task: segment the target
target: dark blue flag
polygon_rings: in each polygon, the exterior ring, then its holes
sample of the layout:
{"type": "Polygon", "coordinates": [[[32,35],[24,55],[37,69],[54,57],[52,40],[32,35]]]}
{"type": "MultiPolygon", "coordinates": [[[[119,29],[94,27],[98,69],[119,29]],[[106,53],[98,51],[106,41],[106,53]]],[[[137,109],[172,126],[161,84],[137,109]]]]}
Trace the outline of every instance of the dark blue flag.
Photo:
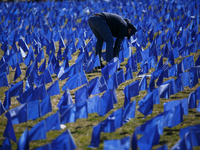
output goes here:
{"type": "Polygon", "coordinates": [[[17,150],[25,149],[29,149],[29,139],[28,132],[28,128],[26,128],[24,132],[22,134],[19,140],[18,141],[17,146],[17,150]]]}
{"type": "Polygon", "coordinates": [[[32,127],[28,132],[28,141],[30,142],[34,140],[43,140],[47,138],[46,131],[47,133],[46,128],[46,124],[45,120],[43,120],[41,121],[32,127]]]}
{"type": "Polygon", "coordinates": [[[60,126],[60,117],[58,112],[54,114],[53,114],[45,119],[46,123],[46,132],[50,131],[51,130],[60,130],[61,129],[60,126]]]}
{"type": "Polygon", "coordinates": [[[3,134],[3,137],[6,137],[13,140],[15,143],[17,142],[14,130],[11,118],[10,113],[11,112],[7,112],[5,115],[7,119],[7,124],[3,134]]]}

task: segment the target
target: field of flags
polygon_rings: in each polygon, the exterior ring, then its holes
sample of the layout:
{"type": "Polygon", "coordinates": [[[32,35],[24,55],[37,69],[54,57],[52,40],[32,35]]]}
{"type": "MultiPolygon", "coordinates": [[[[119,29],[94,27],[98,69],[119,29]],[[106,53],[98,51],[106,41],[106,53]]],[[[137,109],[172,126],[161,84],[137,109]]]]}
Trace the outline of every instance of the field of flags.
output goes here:
{"type": "MultiPolygon", "coordinates": [[[[87,148],[98,148],[101,141],[101,133],[111,133],[122,127],[135,117],[137,111],[145,117],[152,114],[155,105],[160,103],[160,99],[166,99],[163,110],[156,116],[135,128],[133,133],[121,139],[112,139],[103,141],[104,150],[129,149],[151,150],[153,146],[158,144],[165,128],[171,128],[180,125],[179,139],[173,147],[169,147],[166,143],[156,150],[178,149],[187,150],[200,145],[200,124],[196,124],[182,128],[181,124],[184,120],[184,115],[188,115],[191,108],[200,113],[200,90],[198,86],[200,75],[200,35],[199,31],[200,15],[200,1],[196,0],[173,0],[169,1],[157,0],[134,0],[92,1],[69,1],[13,2],[0,2],[0,74],[0,89],[5,91],[0,100],[0,115],[7,120],[6,126],[0,126],[4,129],[1,140],[1,149],[12,149],[12,142],[17,143],[17,149],[31,149],[30,142],[37,140],[46,140],[48,131],[57,130],[65,130],[48,144],[35,148],[39,150],[70,149],[82,148],[77,146],[73,136],[69,129],[61,129],[62,124],[76,123],[77,119],[88,118],[89,114],[95,113],[100,117],[106,116],[118,102],[118,87],[125,82],[130,82],[123,89],[124,97],[122,107],[114,111],[104,120],[92,127],[91,141],[87,148]],[[118,58],[113,58],[104,68],[100,69],[100,75],[88,80],[88,74],[95,74],[95,67],[100,66],[100,61],[94,50],[96,39],[87,22],[90,15],[101,11],[117,13],[124,18],[129,18],[137,29],[137,33],[128,40],[124,38],[118,58]],[[28,126],[17,140],[14,128],[20,124],[41,118],[30,130],[28,126]],[[170,96],[185,91],[186,87],[194,90],[182,99],[170,100],[170,96]],[[147,91],[146,95],[138,101],[132,100],[143,91],[147,91]],[[53,106],[51,98],[57,95],[61,97],[57,102],[57,106],[53,106]],[[133,73],[137,73],[134,78],[133,73]],[[125,67],[119,70],[121,66],[125,67]],[[50,113],[47,117],[43,117],[50,113]]],[[[105,61],[105,51],[102,56],[105,61]]]]}

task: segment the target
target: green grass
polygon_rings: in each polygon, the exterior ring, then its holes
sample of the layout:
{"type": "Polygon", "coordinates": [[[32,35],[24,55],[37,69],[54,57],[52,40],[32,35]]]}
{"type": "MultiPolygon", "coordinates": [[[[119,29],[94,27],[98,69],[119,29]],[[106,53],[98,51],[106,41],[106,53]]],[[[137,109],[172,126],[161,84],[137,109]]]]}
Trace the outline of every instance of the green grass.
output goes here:
{"type": "MultiPolygon", "coordinates": [[[[140,69],[140,64],[138,64],[138,72],[133,72],[134,79],[129,80],[121,84],[116,91],[117,95],[118,103],[114,104],[114,109],[109,112],[103,117],[98,116],[96,113],[92,114],[88,114],[88,118],[84,119],[79,119],[74,123],[66,123],[66,129],[62,130],[49,131],[47,134],[47,140],[42,140],[34,141],[30,142],[30,149],[34,149],[43,145],[49,143],[67,129],[69,129],[71,132],[76,144],[78,148],[76,149],[90,149],[86,147],[89,146],[91,139],[92,131],[93,131],[92,127],[98,124],[105,119],[112,113],[123,106],[124,102],[124,95],[123,91],[124,87],[133,82],[139,79],[136,77],[140,69]]],[[[103,149],[103,141],[108,140],[116,139],[120,139],[127,136],[132,136],[133,133],[136,127],[141,125],[147,121],[151,119],[162,112],[163,112],[163,104],[172,100],[176,100],[184,98],[187,98],[190,93],[200,86],[200,82],[196,86],[191,89],[187,87],[184,88],[184,91],[178,93],[170,96],[170,99],[160,99],[160,104],[154,105],[153,113],[145,118],[140,112],[136,110],[135,114],[135,118],[118,129],[112,133],[101,133],[100,144],[99,149],[103,149]]],[[[170,129],[171,128],[164,128],[164,132],[161,136],[159,144],[154,146],[153,149],[157,148],[166,143],[170,149],[179,139],[179,133],[180,129],[192,125],[200,124],[200,120],[198,118],[200,115],[195,109],[189,109],[189,115],[184,116],[184,121],[179,125],[170,129]]],[[[61,94],[51,97],[51,99],[53,110],[52,112],[44,116],[33,121],[31,120],[25,123],[22,123],[14,126],[15,133],[18,141],[25,128],[26,129],[27,126],[29,130],[36,124],[49,116],[54,113],[58,110],[57,105],[63,93],[62,86],[66,83],[67,79],[59,82],[61,94]]],[[[14,77],[15,70],[10,69],[10,73],[8,77],[9,84],[14,84],[24,79],[24,86],[25,84],[25,79],[26,66],[22,63],[20,66],[22,71],[22,75],[15,81],[13,81],[14,77]]],[[[2,114],[0,117],[0,134],[1,136],[0,141],[1,145],[4,139],[3,134],[7,123],[7,119],[2,114]]],[[[100,71],[93,71],[86,74],[88,81],[98,76],[102,76],[100,71]]],[[[132,98],[131,97],[131,101],[136,100],[136,103],[148,93],[145,91],[140,91],[139,95],[132,98]]],[[[8,87],[0,87],[0,94],[1,100],[3,103],[5,96],[4,92],[8,90],[8,87]]],[[[20,104],[16,99],[16,97],[12,97],[10,109],[14,108],[20,104]]],[[[69,61],[70,67],[75,61],[79,53],[79,49],[77,52],[73,54],[73,59],[69,61]]],[[[70,90],[73,100],[75,99],[74,92],[80,88],[80,87],[73,90],[70,90]]],[[[127,58],[125,61],[121,63],[121,67],[125,70],[125,66],[127,62],[127,58]]],[[[195,62],[198,57],[198,53],[191,53],[194,56],[195,62]]],[[[15,149],[17,148],[17,144],[12,141],[12,148],[15,149]]],[[[178,63],[183,59],[179,58],[174,61],[178,63]]],[[[57,80],[57,76],[53,75],[53,81],[57,80]]],[[[53,83],[46,84],[46,90],[51,84],[53,83]]],[[[3,57],[3,52],[0,50],[0,56],[3,57]]],[[[56,44],[56,48],[58,51],[58,41],[56,44]]],[[[155,70],[151,69],[148,74],[149,74],[155,70]]],[[[133,52],[135,52],[135,48],[132,48],[133,52]]],[[[44,60],[38,65],[40,66],[44,60]]],[[[43,47],[44,51],[47,48],[43,47]]],[[[135,108],[138,109],[138,104],[135,108]]],[[[47,55],[44,56],[48,59],[47,55]]],[[[103,92],[99,95],[102,96],[103,92]]],[[[147,47],[151,44],[149,43],[147,47]]],[[[164,58],[164,63],[166,60],[164,58]]],[[[148,79],[149,84],[150,79],[148,79]]],[[[163,80],[168,80],[167,78],[163,80]]],[[[140,137],[138,134],[138,139],[140,137]]]]}

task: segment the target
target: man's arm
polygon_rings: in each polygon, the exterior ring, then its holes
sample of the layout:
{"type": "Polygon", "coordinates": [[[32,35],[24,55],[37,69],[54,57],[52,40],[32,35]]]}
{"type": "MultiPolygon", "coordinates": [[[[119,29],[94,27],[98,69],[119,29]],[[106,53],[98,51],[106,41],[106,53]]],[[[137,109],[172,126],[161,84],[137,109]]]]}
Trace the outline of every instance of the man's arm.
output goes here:
{"type": "Polygon", "coordinates": [[[115,43],[114,50],[113,57],[118,57],[119,55],[121,43],[122,43],[123,39],[119,38],[117,38],[115,43]]]}

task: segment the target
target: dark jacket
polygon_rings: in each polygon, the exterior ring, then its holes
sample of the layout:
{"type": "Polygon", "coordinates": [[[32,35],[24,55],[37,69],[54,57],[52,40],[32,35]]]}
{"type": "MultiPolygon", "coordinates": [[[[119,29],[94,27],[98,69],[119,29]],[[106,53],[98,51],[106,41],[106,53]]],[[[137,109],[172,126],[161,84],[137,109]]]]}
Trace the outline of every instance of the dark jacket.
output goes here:
{"type": "Polygon", "coordinates": [[[120,46],[124,38],[124,37],[128,36],[128,25],[126,21],[120,16],[116,14],[112,13],[102,12],[103,13],[99,13],[104,16],[105,16],[106,20],[107,23],[114,38],[115,36],[116,38],[114,49],[114,56],[115,58],[117,54],[118,55],[120,50],[120,46]]]}

